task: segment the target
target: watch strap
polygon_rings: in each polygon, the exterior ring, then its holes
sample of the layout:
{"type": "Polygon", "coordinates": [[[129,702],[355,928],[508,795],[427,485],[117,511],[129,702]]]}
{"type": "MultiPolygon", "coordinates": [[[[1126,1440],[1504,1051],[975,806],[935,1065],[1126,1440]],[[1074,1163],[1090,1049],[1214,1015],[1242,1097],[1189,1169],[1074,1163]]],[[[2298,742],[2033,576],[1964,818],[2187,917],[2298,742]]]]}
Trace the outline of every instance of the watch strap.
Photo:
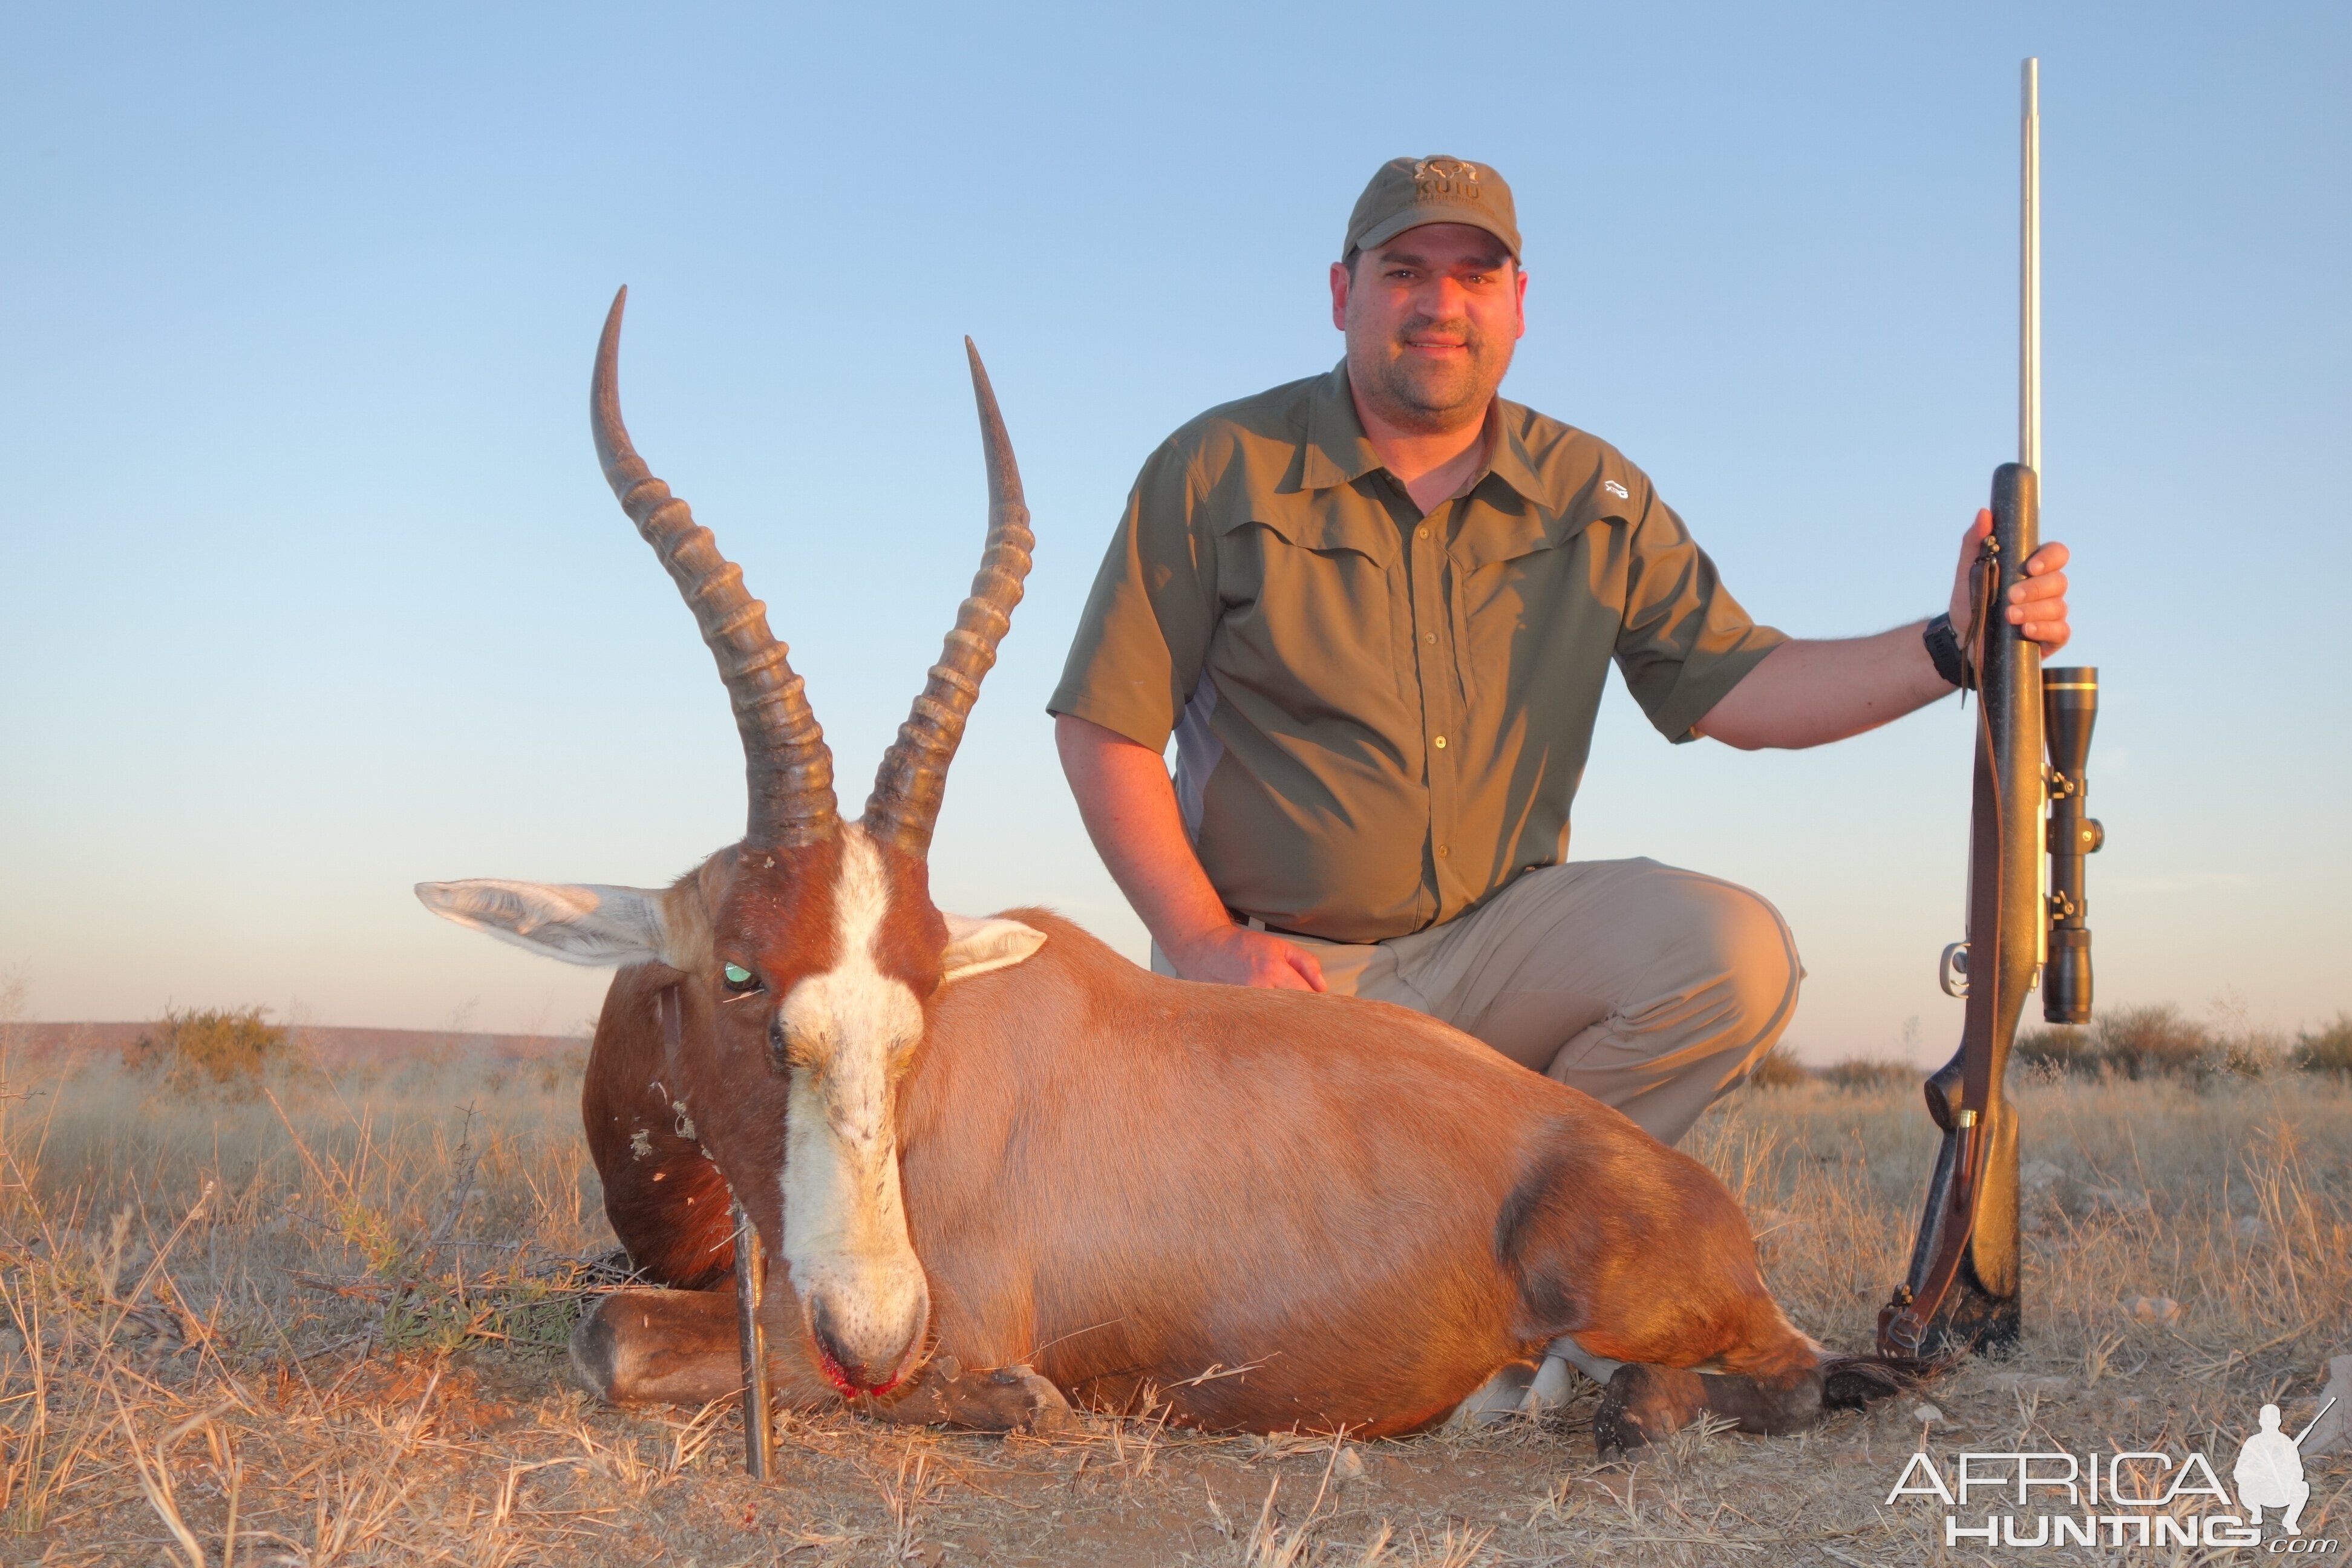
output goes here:
{"type": "Polygon", "coordinates": [[[1923,642],[1938,676],[1956,689],[1974,689],[1976,682],[1969,669],[1948,613],[1941,613],[1927,622],[1923,632],[1923,642]]]}

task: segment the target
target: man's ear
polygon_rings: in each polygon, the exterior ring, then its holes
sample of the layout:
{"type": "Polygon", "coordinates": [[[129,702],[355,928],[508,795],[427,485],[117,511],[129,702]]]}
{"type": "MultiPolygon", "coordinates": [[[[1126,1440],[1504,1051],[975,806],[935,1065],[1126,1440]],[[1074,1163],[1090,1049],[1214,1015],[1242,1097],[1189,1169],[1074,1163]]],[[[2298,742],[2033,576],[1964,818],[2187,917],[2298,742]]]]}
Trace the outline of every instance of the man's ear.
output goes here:
{"type": "Polygon", "coordinates": [[[543,884],[492,879],[418,883],[414,890],[425,907],[444,918],[560,961],[592,967],[622,965],[650,960],[666,962],[667,932],[661,892],[617,886],[543,884]]]}
{"type": "Polygon", "coordinates": [[[950,934],[944,959],[943,984],[1019,963],[1031,955],[1047,941],[1045,934],[1020,922],[1000,918],[974,919],[941,912],[950,934]]]}

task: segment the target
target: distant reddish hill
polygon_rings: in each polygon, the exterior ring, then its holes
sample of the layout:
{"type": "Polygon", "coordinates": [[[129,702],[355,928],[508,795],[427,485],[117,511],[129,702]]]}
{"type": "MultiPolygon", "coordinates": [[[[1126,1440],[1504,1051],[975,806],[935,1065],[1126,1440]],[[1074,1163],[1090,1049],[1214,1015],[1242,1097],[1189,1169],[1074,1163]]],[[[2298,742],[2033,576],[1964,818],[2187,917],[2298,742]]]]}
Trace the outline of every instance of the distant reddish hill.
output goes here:
{"type": "MultiPolygon", "coordinates": [[[[328,1069],[418,1058],[463,1058],[499,1060],[533,1060],[586,1049],[589,1041],[576,1037],[316,1026],[298,1026],[289,1030],[298,1048],[306,1050],[328,1069]]],[[[98,1053],[115,1055],[157,1027],[153,1022],[22,1023],[0,1031],[11,1037],[12,1048],[36,1059],[98,1053]]]]}

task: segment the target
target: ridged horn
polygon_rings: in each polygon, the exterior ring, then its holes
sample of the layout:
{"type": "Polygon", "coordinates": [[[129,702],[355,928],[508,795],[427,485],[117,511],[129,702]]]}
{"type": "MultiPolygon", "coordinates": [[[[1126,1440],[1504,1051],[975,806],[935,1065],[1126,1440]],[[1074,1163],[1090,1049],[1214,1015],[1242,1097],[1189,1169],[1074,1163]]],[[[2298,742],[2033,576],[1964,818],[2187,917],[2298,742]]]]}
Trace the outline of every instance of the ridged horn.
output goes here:
{"type": "Polygon", "coordinates": [[[643,538],[652,546],[688,604],[730,694],[745,753],[749,803],[745,845],[758,848],[796,847],[829,838],[839,826],[831,757],[799,678],[788,665],[788,648],[770,631],[764,604],[750,596],[739,568],[719,553],[710,531],[694,522],[688,505],[652,473],[634,447],[622,419],[617,383],[617,358],[626,293],[625,286],[614,300],[600,342],[592,382],[591,425],[603,473],[643,538]]]}
{"type": "Polygon", "coordinates": [[[863,819],[869,833],[919,858],[926,857],[942,801],[947,771],[963,734],[982,679],[992,665],[1031,565],[1034,544],[1014,454],[986,372],[970,338],[965,339],[982,430],[990,500],[989,527],[981,566],[923,690],[881,763],[863,819]]]}

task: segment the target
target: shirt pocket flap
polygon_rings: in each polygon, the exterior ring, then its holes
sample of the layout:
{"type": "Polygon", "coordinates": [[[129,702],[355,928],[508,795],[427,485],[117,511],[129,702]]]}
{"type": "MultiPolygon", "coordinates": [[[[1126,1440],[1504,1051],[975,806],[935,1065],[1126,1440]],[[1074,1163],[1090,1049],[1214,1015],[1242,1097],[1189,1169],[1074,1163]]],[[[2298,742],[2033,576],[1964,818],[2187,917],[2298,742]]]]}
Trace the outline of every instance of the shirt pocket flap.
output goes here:
{"type": "Polygon", "coordinates": [[[1306,493],[1252,496],[1247,511],[1236,510],[1221,521],[1221,531],[1232,532],[1249,525],[1261,526],[1295,547],[1321,552],[1348,551],[1360,554],[1385,567],[1395,558],[1399,546],[1397,525],[1385,513],[1351,492],[1342,489],[1306,493]]]}
{"type": "Polygon", "coordinates": [[[1507,512],[1482,503],[1475,507],[1449,547],[1449,555],[1464,574],[1559,546],[1595,521],[1615,521],[1612,514],[1583,507],[1568,512],[1553,512],[1529,506],[1507,512]]]}

